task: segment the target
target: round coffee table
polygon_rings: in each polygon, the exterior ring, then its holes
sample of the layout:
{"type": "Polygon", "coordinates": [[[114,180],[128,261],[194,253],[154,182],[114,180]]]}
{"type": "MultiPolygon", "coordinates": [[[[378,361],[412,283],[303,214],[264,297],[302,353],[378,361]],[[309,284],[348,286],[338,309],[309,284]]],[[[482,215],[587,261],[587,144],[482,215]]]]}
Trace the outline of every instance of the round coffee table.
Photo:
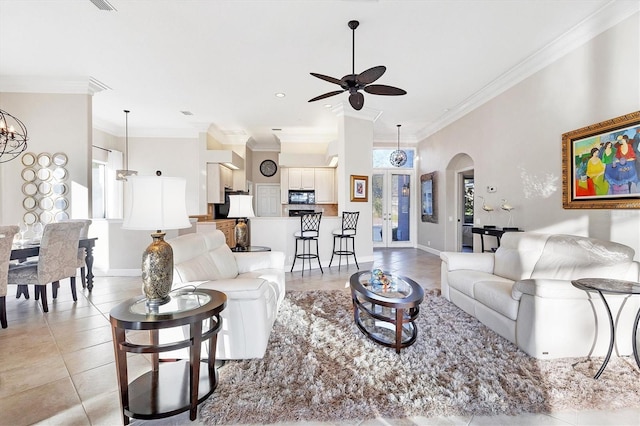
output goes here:
{"type": "Polygon", "coordinates": [[[197,405],[213,393],[218,384],[215,366],[215,355],[217,334],[223,324],[219,313],[225,308],[227,298],[224,293],[205,289],[191,289],[170,294],[169,302],[159,306],[150,307],[143,296],[135,297],[119,304],[111,310],[110,315],[123,421],[127,426],[130,417],[145,420],[167,417],[189,410],[191,420],[195,420],[197,413],[197,405]],[[129,384],[127,372],[127,353],[152,354],[152,369],[129,384]],[[189,334],[183,341],[159,344],[158,330],[189,325],[189,334]],[[189,348],[190,360],[159,363],[159,353],[183,348],[189,348]],[[127,341],[126,330],[150,330],[150,344],[140,344],[127,341]],[[208,340],[208,357],[205,368],[201,369],[201,343],[208,340]],[[206,319],[209,325],[202,329],[206,319]]]}
{"type": "Polygon", "coordinates": [[[350,283],[354,312],[354,321],[363,334],[375,342],[384,346],[395,348],[397,354],[402,348],[412,345],[417,337],[417,326],[414,322],[419,315],[419,306],[424,297],[424,291],[421,286],[409,278],[385,273],[386,277],[390,279],[393,285],[386,289],[373,287],[369,282],[372,275],[371,271],[362,271],[351,275],[350,283]]]}

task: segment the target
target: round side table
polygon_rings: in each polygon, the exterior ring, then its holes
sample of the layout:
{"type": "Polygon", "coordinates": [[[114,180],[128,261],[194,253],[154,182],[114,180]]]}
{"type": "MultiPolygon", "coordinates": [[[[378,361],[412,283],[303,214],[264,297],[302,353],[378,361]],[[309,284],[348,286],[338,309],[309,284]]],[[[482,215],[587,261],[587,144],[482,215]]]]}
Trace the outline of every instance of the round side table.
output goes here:
{"type": "Polygon", "coordinates": [[[168,417],[189,410],[191,420],[195,420],[197,413],[197,405],[211,395],[217,386],[217,372],[215,368],[215,352],[218,332],[223,324],[219,313],[225,308],[227,298],[224,293],[212,290],[196,289],[170,294],[170,300],[165,304],[155,307],[148,306],[143,296],[132,298],[118,305],[111,310],[110,315],[123,421],[126,426],[130,418],[145,419],[154,419],[168,417]],[[129,383],[127,369],[127,353],[152,354],[152,370],[146,373],[129,383]],[[184,340],[171,343],[159,344],[158,330],[179,326],[189,326],[189,335],[184,340]],[[190,359],[173,362],[159,363],[159,353],[189,347],[190,359]],[[150,330],[150,344],[137,344],[126,340],[126,330],[150,330]],[[208,356],[205,367],[201,369],[201,343],[208,340],[208,356]],[[209,324],[203,329],[203,322],[209,324]]]}
{"type": "MultiPolygon", "coordinates": [[[[640,283],[636,282],[613,279],[595,278],[585,278],[571,281],[573,286],[587,292],[597,292],[603,302],[607,312],[610,328],[610,342],[607,354],[603,363],[593,379],[598,379],[609,362],[613,349],[615,341],[615,325],[610,308],[604,294],[618,294],[635,295],[640,294],[640,283]]],[[[634,357],[637,365],[640,369],[640,357],[638,353],[637,342],[636,338],[637,334],[638,324],[640,320],[640,309],[636,315],[634,322],[632,336],[632,345],[634,357]]]]}

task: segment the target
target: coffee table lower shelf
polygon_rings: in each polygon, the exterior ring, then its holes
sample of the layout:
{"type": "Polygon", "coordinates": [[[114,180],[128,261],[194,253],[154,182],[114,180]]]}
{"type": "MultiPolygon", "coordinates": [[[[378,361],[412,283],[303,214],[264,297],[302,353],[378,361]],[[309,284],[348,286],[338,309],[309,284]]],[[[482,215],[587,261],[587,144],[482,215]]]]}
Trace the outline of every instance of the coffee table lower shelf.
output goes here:
{"type": "MultiPolygon", "coordinates": [[[[129,397],[129,405],[124,407],[124,411],[127,416],[138,419],[147,420],[169,417],[190,410],[189,392],[182,391],[190,388],[190,370],[189,361],[165,362],[160,363],[158,372],[150,371],[137,378],[128,385],[129,397]]],[[[213,393],[217,385],[217,370],[213,370],[214,377],[210,377],[208,363],[205,361],[200,363],[200,371],[198,393],[198,405],[213,393]]]]}

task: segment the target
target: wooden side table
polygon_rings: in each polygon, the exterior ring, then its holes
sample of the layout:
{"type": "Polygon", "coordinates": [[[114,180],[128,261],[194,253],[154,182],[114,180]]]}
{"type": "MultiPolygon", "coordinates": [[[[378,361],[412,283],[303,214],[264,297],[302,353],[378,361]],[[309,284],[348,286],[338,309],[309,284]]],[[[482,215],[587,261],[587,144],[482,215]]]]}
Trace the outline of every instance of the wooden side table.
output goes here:
{"type": "Polygon", "coordinates": [[[214,290],[196,289],[177,293],[170,296],[170,302],[151,309],[143,296],[132,298],[114,307],[109,314],[112,328],[115,358],[123,420],[126,426],[131,418],[147,420],[168,417],[189,410],[191,420],[195,420],[197,413],[197,405],[211,395],[217,386],[217,372],[215,368],[215,354],[218,332],[223,324],[219,313],[225,308],[227,298],[225,294],[214,290]],[[127,368],[127,353],[152,354],[152,369],[129,384],[127,368]],[[189,326],[190,334],[186,339],[173,343],[159,344],[158,330],[184,325],[189,326]],[[173,362],[158,363],[159,353],[189,347],[190,359],[173,362]],[[150,344],[136,344],[126,340],[126,330],[150,330],[150,344]],[[201,343],[208,340],[208,353],[206,368],[201,369],[201,343]],[[203,329],[203,321],[208,321],[208,327],[203,329]]]}

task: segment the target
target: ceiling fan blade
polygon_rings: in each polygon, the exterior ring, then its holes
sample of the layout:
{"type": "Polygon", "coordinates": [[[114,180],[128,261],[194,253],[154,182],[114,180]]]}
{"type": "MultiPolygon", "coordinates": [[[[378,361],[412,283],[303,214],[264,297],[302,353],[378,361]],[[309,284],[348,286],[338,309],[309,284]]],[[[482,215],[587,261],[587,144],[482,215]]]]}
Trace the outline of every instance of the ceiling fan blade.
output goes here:
{"type": "Polygon", "coordinates": [[[342,85],[342,81],[338,79],[328,76],[312,72],[311,75],[318,78],[338,85],[342,85]]]}
{"type": "Polygon", "coordinates": [[[359,74],[356,78],[357,83],[362,85],[366,85],[372,83],[378,79],[384,74],[386,70],[386,66],[377,66],[366,70],[359,74]]]}
{"type": "Polygon", "coordinates": [[[354,109],[357,110],[361,110],[364,104],[364,98],[363,94],[359,92],[356,92],[349,95],[349,102],[354,109]]]}
{"type": "Polygon", "coordinates": [[[339,91],[334,91],[323,94],[309,100],[308,102],[311,102],[319,100],[326,98],[343,93],[345,91],[341,90],[337,90],[339,91]]]}
{"type": "Polygon", "coordinates": [[[396,96],[401,95],[405,95],[407,92],[404,90],[396,87],[384,85],[370,85],[363,88],[368,93],[378,95],[396,96]]]}

